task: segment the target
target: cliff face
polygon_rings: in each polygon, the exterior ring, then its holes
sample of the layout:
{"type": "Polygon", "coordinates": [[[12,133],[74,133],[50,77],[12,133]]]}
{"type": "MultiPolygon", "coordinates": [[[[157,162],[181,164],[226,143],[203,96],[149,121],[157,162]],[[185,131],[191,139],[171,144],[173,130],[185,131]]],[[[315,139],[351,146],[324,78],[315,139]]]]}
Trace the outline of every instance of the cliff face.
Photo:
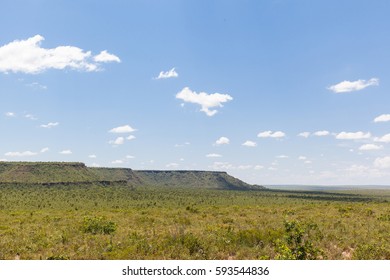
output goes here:
{"type": "Polygon", "coordinates": [[[112,185],[116,183],[125,184],[133,186],[177,187],[194,188],[220,189],[243,190],[249,190],[260,189],[263,187],[250,185],[240,180],[229,175],[225,172],[201,171],[171,171],[149,170],[135,171],[128,168],[87,168],[84,163],[70,162],[63,163],[61,162],[0,162],[0,183],[33,184],[40,184],[49,186],[60,185],[69,185],[73,183],[82,184],[100,184],[105,186],[112,185]]]}

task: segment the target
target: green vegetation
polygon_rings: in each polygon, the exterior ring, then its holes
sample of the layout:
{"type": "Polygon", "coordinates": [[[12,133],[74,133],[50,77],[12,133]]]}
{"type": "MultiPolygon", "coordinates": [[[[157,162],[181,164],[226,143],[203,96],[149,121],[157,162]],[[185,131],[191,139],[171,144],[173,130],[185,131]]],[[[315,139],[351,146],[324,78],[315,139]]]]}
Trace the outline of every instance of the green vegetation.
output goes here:
{"type": "Polygon", "coordinates": [[[0,189],[0,259],[133,259],[390,259],[390,191],[354,192],[307,192],[266,190],[248,191],[161,187],[131,187],[119,184],[107,186],[92,184],[81,187],[77,184],[53,185],[1,184],[0,189]]]}

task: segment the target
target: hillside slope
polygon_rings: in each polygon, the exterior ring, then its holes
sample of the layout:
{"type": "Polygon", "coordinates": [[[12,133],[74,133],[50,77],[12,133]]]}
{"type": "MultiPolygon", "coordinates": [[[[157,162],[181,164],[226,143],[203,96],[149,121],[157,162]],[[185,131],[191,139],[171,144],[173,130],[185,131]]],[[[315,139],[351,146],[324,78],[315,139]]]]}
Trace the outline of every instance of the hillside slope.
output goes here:
{"type": "Polygon", "coordinates": [[[73,162],[0,162],[0,182],[7,183],[49,183],[72,182],[89,182],[96,181],[96,177],[83,163],[73,162]]]}
{"type": "Polygon", "coordinates": [[[81,184],[96,184],[109,185],[118,183],[133,186],[176,187],[195,188],[221,189],[240,190],[251,190],[260,189],[264,187],[251,185],[229,175],[225,172],[201,171],[174,171],[142,170],[136,171],[129,168],[102,168],[86,167],[84,163],[70,162],[0,162],[0,184],[8,183],[25,184],[42,184],[46,185],[61,184],[70,184],[74,183],[81,184]]]}
{"type": "Polygon", "coordinates": [[[178,171],[136,170],[134,172],[137,177],[145,184],[150,186],[167,187],[201,188],[218,189],[247,190],[256,189],[260,189],[263,187],[248,184],[236,178],[229,175],[225,172],[203,171],[178,171]]]}

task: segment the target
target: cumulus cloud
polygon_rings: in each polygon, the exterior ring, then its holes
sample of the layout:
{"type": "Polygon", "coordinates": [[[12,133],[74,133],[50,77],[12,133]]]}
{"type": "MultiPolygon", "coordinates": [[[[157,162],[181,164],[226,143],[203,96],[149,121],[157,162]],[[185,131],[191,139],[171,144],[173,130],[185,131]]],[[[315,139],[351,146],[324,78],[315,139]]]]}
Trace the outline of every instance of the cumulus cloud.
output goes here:
{"type": "Polygon", "coordinates": [[[131,155],[126,155],[126,159],[133,159],[136,157],[131,155]]]}
{"type": "Polygon", "coordinates": [[[360,145],[359,150],[367,151],[374,150],[379,150],[383,148],[384,147],[380,145],[370,144],[365,144],[361,146],[360,145]]]}
{"type": "Polygon", "coordinates": [[[105,50],[103,51],[101,51],[98,55],[94,56],[93,60],[96,62],[104,63],[111,62],[116,62],[120,63],[121,61],[118,56],[109,53],[105,50]]]}
{"type": "Polygon", "coordinates": [[[29,151],[26,151],[22,152],[9,152],[5,153],[5,156],[12,157],[28,157],[38,155],[36,154],[38,153],[29,151]]]}
{"type": "Polygon", "coordinates": [[[37,119],[34,115],[30,114],[25,114],[25,116],[24,117],[31,120],[37,120],[37,119]]]}
{"type": "Polygon", "coordinates": [[[298,159],[301,160],[307,160],[307,157],[305,156],[299,156],[298,159]]]}
{"type": "Polygon", "coordinates": [[[390,156],[384,156],[386,157],[376,158],[374,162],[374,166],[378,168],[390,168],[390,156]]]}
{"type": "Polygon", "coordinates": [[[275,158],[284,159],[289,158],[289,156],[285,155],[279,155],[275,158]]]}
{"type": "Polygon", "coordinates": [[[253,166],[251,165],[240,165],[236,168],[239,170],[243,170],[252,169],[253,166]]]}
{"type": "Polygon", "coordinates": [[[348,81],[346,80],[337,84],[328,87],[328,89],[336,93],[343,93],[347,92],[358,91],[370,86],[375,86],[379,85],[379,79],[375,78],[373,78],[369,80],[368,81],[359,79],[360,80],[354,81],[348,81]]]}
{"type": "Polygon", "coordinates": [[[131,133],[137,130],[128,125],[123,125],[125,126],[121,126],[113,128],[110,130],[108,131],[111,133],[131,133]]]}
{"type": "Polygon", "coordinates": [[[223,107],[223,103],[233,100],[233,99],[230,95],[217,93],[210,94],[203,92],[197,93],[193,91],[187,87],[184,87],[178,94],[177,92],[176,98],[182,100],[186,102],[197,104],[201,106],[201,111],[205,113],[207,116],[211,116],[215,115],[218,111],[214,109],[215,110],[210,110],[210,108],[219,107],[223,107]]]}
{"type": "Polygon", "coordinates": [[[172,70],[166,71],[161,71],[158,76],[158,77],[154,78],[157,79],[163,79],[174,78],[178,77],[178,73],[175,70],[175,68],[170,69],[172,70]]]}
{"type": "Polygon", "coordinates": [[[123,164],[124,163],[123,160],[115,160],[110,163],[114,164],[123,164]]]}
{"type": "Polygon", "coordinates": [[[40,35],[36,35],[25,40],[16,40],[0,47],[0,72],[9,73],[7,72],[34,74],[40,73],[50,69],[55,69],[59,70],[68,69],[84,71],[98,71],[100,68],[100,63],[107,62],[120,61],[118,57],[103,51],[99,55],[92,57],[91,51],[85,51],[80,48],[72,46],[60,46],[50,49],[42,48],[40,44],[44,41],[44,37],[40,35]]]}
{"type": "Polygon", "coordinates": [[[129,136],[125,138],[128,140],[132,140],[136,138],[134,135],[129,135],[129,136]]]}
{"type": "Polygon", "coordinates": [[[388,134],[387,134],[381,137],[377,137],[373,140],[376,142],[390,143],[390,133],[388,134]]]}
{"type": "Polygon", "coordinates": [[[330,132],[325,130],[321,131],[317,131],[313,133],[315,136],[326,136],[330,134],[330,132]]]}
{"type": "Polygon", "coordinates": [[[227,162],[214,162],[212,166],[210,167],[213,168],[215,170],[228,170],[235,169],[235,168],[231,163],[227,162]]]}
{"type": "Polygon", "coordinates": [[[49,148],[47,147],[43,148],[40,150],[40,153],[45,153],[49,151],[49,148]]]}
{"type": "Polygon", "coordinates": [[[114,140],[110,140],[109,143],[109,144],[116,145],[120,145],[124,144],[125,138],[123,137],[118,137],[114,140]]]}
{"type": "Polygon", "coordinates": [[[98,157],[94,154],[92,154],[87,157],[91,158],[96,158],[98,157]]]}
{"type": "Polygon", "coordinates": [[[260,132],[257,136],[260,138],[281,138],[285,137],[285,133],[281,131],[275,131],[277,132],[269,131],[263,131],[265,132],[260,132]]]}
{"type": "Polygon", "coordinates": [[[215,145],[220,146],[218,145],[223,145],[231,143],[230,142],[230,140],[226,137],[220,137],[217,141],[216,139],[215,145]]]}
{"type": "Polygon", "coordinates": [[[390,114],[383,114],[379,116],[374,119],[374,122],[389,122],[390,120],[390,114]]]}
{"type": "Polygon", "coordinates": [[[310,136],[310,132],[302,132],[297,135],[301,137],[308,138],[310,136]]]}
{"type": "Polygon", "coordinates": [[[45,128],[52,128],[57,126],[60,124],[57,122],[49,122],[48,124],[44,124],[40,125],[40,127],[45,128]]]}
{"type": "Polygon", "coordinates": [[[207,154],[206,157],[211,158],[222,157],[222,155],[214,153],[210,153],[212,154],[207,154]]]}
{"type": "Polygon", "coordinates": [[[242,146],[251,147],[256,147],[257,145],[257,143],[249,140],[245,141],[242,145],[242,146]]]}
{"type": "Polygon", "coordinates": [[[336,134],[336,139],[343,140],[356,140],[367,139],[371,137],[371,133],[367,132],[367,133],[360,131],[356,132],[343,132],[336,134]]]}
{"type": "Polygon", "coordinates": [[[70,150],[65,150],[58,152],[63,155],[68,155],[72,154],[72,151],[70,150]]]}

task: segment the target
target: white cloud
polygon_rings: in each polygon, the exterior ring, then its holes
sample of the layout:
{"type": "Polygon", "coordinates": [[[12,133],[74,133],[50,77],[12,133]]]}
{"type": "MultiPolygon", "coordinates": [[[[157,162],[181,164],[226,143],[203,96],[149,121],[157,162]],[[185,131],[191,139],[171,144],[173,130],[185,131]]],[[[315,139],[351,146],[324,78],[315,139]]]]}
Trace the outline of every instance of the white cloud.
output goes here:
{"type": "Polygon", "coordinates": [[[380,145],[370,144],[365,144],[361,146],[360,145],[359,150],[362,150],[367,151],[372,150],[379,150],[383,148],[384,147],[380,145]]]}
{"type": "Polygon", "coordinates": [[[245,170],[250,169],[254,166],[251,165],[240,165],[236,168],[240,170],[245,170]]]}
{"type": "Polygon", "coordinates": [[[24,117],[31,120],[37,120],[37,119],[34,115],[30,114],[26,114],[24,117]]]}
{"type": "Polygon", "coordinates": [[[129,135],[129,136],[125,138],[128,140],[132,140],[136,138],[134,135],[129,135]]]}
{"type": "Polygon", "coordinates": [[[94,167],[99,167],[101,166],[97,163],[93,163],[89,166],[94,167]]]}
{"type": "Polygon", "coordinates": [[[5,153],[5,156],[14,157],[26,157],[38,155],[36,154],[38,153],[29,151],[25,151],[23,152],[9,152],[5,153]]]}
{"type": "Polygon", "coordinates": [[[116,62],[120,63],[121,61],[118,56],[109,53],[105,50],[103,51],[101,51],[98,55],[94,56],[93,60],[96,62],[100,62],[104,63],[109,62],[116,62]]]}
{"type": "Polygon", "coordinates": [[[179,164],[175,163],[170,163],[165,166],[168,168],[175,168],[179,167],[179,164]]]}
{"type": "Polygon", "coordinates": [[[48,87],[45,85],[41,85],[41,84],[37,82],[32,82],[34,83],[27,84],[27,86],[32,88],[35,89],[43,90],[47,90],[48,87]]]}
{"type": "Polygon", "coordinates": [[[187,102],[201,105],[201,111],[205,113],[208,116],[213,116],[219,111],[215,110],[210,110],[210,108],[219,107],[223,107],[222,103],[224,103],[233,100],[233,99],[230,95],[217,93],[212,94],[208,94],[204,92],[197,93],[191,90],[187,87],[184,87],[178,94],[177,92],[176,98],[187,102]]]}
{"type": "Polygon", "coordinates": [[[213,168],[215,170],[228,170],[235,169],[235,167],[231,164],[228,162],[214,162],[212,166],[210,167],[213,168]]]}
{"type": "Polygon", "coordinates": [[[317,131],[313,133],[315,136],[326,136],[330,134],[330,132],[325,130],[321,131],[317,131]]]}
{"type": "Polygon", "coordinates": [[[359,131],[357,132],[343,132],[336,134],[336,139],[345,140],[356,140],[367,139],[371,137],[371,133],[367,132],[368,133],[361,132],[363,131],[359,131]]]}
{"type": "Polygon", "coordinates": [[[40,125],[40,127],[45,128],[52,128],[57,126],[60,124],[57,122],[49,122],[48,124],[44,124],[40,125]]]}
{"type": "Polygon", "coordinates": [[[306,164],[311,164],[313,162],[309,160],[307,160],[303,162],[306,164]]]}
{"type": "Polygon", "coordinates": [[[115,160],[110,163],[114,164],[123,164],[124,163],[123,160],[115,160]]]}
{"type": "Polygon", "coordinates": [[[49,148],[47,147],[43,148],[39,151],[42,153],[44,153],[49,151],[49,148]]]}
{"type": "Polygon", "coordinates": [[[6,112],[4,115],[7,117],[14,117],[17,115],[13,112],[6,112]]]}
{"type": "Polygon", "coordinates": [[[131,133],[137,130],[128,125],[123,125],[125,126],[121,126],[113,128],[110,130],[108,131],[111,133],[131,133]]]}
{"type": "Polygon", "coordinates": [[[174,78],[178,77],[178,73],[175,70],[175,68],[173,68],[170,70],[165,72],[163,71],[160,72],[158,77],[154,78],[157,79],[163,79],[174,78]]]}
{"type": "Polygon", "coordinates": [[[72,154],[72,151],[70,150],[62,150],[64,151],[60,151],[59,153],[64,155],[68,155],[72,154]]]}
{"type": "Polygon", "coordinates": [[[257,145],[257,143],[249,140],[245,141],[242,145],[242,146],[251,147],[256,147],[257,145]]]}
{"type": "Polygon", "coordinates": [[[285,133],[281,131],[275,131],[277,132],[269,131],[263,131],[265,132],[260,132],[257,136],[260,138],[281,138],[285,137],[285,133]]]}
{"type": "Polygon", "coordinates": [[[230,142],[230,140],[226,137],[220,137],[217,141],[216,139],[215,145],[220,145],[229,144],[230,142]]]}
{"type": "Polygon", "coordinates": [[[381,158],[376,158],[374,162],[374,166],[378,168],[390,168],[390,156],[386,156],[381,158]]]}
{"type": "Polygon", "coordinates": [[[310,132],[302,132],[297,135],[301,137],[308,138],[310,136],[310,132]]]}
{"type": "Polygon", "coordinates": [[[92,154],[87,156],[90,158],[96,158],[98,157],[94,154],[92,154]]]}
{"type": "Polygon", "coordinates": [[[346,81],[346,80],[335,85],[328,87],[328,89],[336,93],[342,93],[347,92],[358,91],[363,89],[369,86],[375,86],[379,85],[379,79],[375,78],[373,78],[369,80],[368,81],[359,79],[360,80],[354,81],[346,81]]]}
{"type": "Polygon", "coordinates": [[[276,158],[283,159],[289,158],[289,156],[285,155],[279,155],[277,156],[276,157],[276,158]]]}
{"type": "Polygon", "coordinates": [[[381,137],[377,137],[373,140],[376,142],[390,143],[390,133],[388,134],[387,134],[381,137]]]}
{"type": "Polygon", "coordinates": [[[374,122],[389,122],[390,120],[390,114],[383,114],[379,116],[374,119],[374,122]]]}
{"type": "Polygon", "coordinates": [[[126,159],[134,159],[135,157],[131,155],[126,155],[126,159]]]}
{"type": "Polygon", "coordinates": [[[120,145],[124,144],[124,142],[125,138],[123,137],[118,137],[114,140],[110,140],[109,143],[109,144],[116,145],[120,145]]]}
{"type": "Polygon", "coordinates": [[[260,170],[264,168],[264,166],[260,165],[255,165],[254,168],[256,170],[260,170]]]}
{"type": "Polygon", "coordinates": [[[214,153],[210,153],[212,154],[207,154],[206,157],[211,158],[222,157],[222,155],[214,153]]]}
{"type": "Polygon", "coordinates": [[[303,156],[299,156],[298,159],[301,160],[307,160],[307,157],[303,156]]]}
{"type": "Polygon", "coordinates": [[[44,37],[40,35],[36,35],[25,40],[16,40],[0,47],[0,71],[5,73],[12,72],[16,73],[19,72],[31,74],[37,74],[49,69],[55,69],[60,70],[65,69],[69,69],[85,71],[98,71],[99,69],[100,62],[108,62],[115,61],[119,62],[119,58],[113,60],[113,55],[103,52],[93,58],[91,55],[91,51],[85,51],[80,48],[72,46],[60,46],[50,49],[41,48],[41,44],[44,40],[44,37]],[[101,61],[98,61],[100,57],[101,61]]]}

